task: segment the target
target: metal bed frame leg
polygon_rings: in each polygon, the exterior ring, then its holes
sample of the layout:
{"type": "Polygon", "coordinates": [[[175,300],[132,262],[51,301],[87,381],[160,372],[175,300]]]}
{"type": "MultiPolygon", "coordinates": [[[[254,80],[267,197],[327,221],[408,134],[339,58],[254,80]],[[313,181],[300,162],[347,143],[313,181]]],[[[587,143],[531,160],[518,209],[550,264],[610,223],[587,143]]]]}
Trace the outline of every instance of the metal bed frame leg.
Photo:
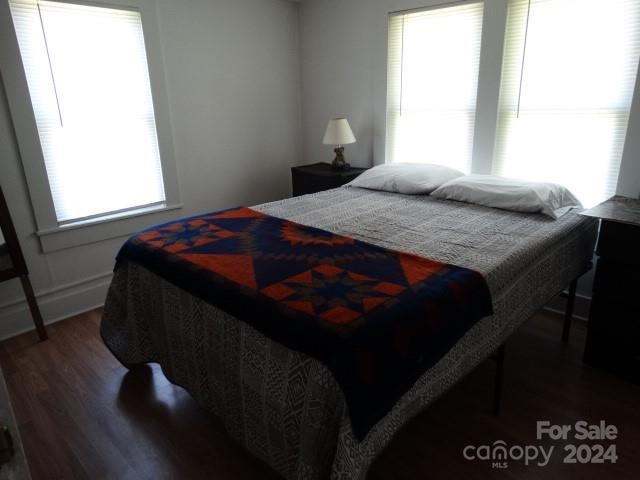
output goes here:
{"type": "Polygon", "coordinates": [[[496,416],[498,416],[500,412],[503,378],[504,361],[505,357],[506,343],[503,343],[497,350],[495,354],[494,358],[496,362],[496,374],[494,388],[493,413],[496,416]]]}
{"type": "Polygon", "coordinates": [[[569,342],[569,339],[573,315],[575,300],[577,284],[577,278],[569,285],[569,290],[564,318],[564,322],[562,336],[562,342],[566,344],[569,342]]]}
{"type": "MultiPolygon", "coordinates": [[[[506,346],[504,342],[496,351],[492,358],[496,361],[496,373],[494,386],[493,415],[498,416],[500,412],[503,380],[503,375],[506,346]]],[[[567,299],[562,336],[562,341],[568,344],[573,314],[578,279],[577,278],[570,283],[567,299]]]]}

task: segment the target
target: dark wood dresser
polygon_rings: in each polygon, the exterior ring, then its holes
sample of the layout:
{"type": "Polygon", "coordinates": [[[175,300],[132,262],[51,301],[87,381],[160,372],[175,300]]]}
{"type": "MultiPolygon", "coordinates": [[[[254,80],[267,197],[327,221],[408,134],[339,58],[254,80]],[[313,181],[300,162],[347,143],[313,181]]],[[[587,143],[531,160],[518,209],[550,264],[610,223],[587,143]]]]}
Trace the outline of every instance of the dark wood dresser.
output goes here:
{"type": "Polygon", "coordinates": [[[589,317],[587,340],[583,360],[590,365],[603,368],[623,376],[636,383],[640,383],[640,200],[621,197],[613,198],[582,214],[602,219],[596,253],[598,258],[589,317]]]}
{"type": "Polygon", "coordinates": [[[332,169],[330,163],[318,163],[302,166],[292,167],[291,171],[292,177],[292,188],[293,196],[297,196],[314,193],[339,187],[351,181],[368,169],[366,168],[351,168],[341,171],[332,169]]]}

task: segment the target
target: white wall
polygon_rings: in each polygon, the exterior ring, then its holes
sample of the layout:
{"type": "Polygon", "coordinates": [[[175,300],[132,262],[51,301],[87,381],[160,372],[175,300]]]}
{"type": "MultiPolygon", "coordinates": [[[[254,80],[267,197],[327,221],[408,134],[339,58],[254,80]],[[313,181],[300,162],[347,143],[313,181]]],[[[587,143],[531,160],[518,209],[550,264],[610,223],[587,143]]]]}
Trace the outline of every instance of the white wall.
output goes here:
{"type": "MultiPolygon", "coordinates": [[[[301,6],[300,23],[302,81],[303,132],[302,163],[330,161],[332,157],[331,148],[320,144],[327,120],[336,115],[346,116],[350,122],[358,141],[355,145],[347,145],[345,153],[348,161],[355,166],[366,166],[384,162],[385,144],[387,28],[388,14],[392,12],[447,3],[447,0],[304,0],[301,6]]],[[[506,8],[506,0],[485,0],[485,20],[483,32],[474,152],[474,170],[478,173],[490,173],[490,163],[493,153],[506,8]]],[[[633,104],[617,193],[635,197],[640,194],[640,78],[633,104]]],[[[589,295],[591,291],[591,276],[580,282],[579,293],[589,295]]]]}
{"type": "MultiPolygon", "coordinates": [[[[158,0],[160,38],[164,59],[175,153],[184,208],[171,214],[178,217],[239,205],[250,205],[287,196],[290,190],[290,167],[300,159],[300,76],[298,23],[299,5],[285,0],[158,0]]],[[[119,238],[43,255],[34,233],[35,226],[4,91],[0,89],[0,180],[15,222],[43,314],[48,322],[103,304],[116,253],[125,238],[119,238]]],[[[33,328],[17,281],[0,284],[0,339],[29,328],[33,328]]]]}

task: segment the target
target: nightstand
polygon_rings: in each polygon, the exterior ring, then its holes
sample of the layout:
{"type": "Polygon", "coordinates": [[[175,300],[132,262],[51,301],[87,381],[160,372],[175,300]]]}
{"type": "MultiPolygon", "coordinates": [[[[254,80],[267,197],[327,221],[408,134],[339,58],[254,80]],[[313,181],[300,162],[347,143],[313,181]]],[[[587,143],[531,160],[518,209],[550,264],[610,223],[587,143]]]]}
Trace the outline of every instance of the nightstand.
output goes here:
{"type": "Polygon", "coordinates": [[[339,187],[351,181],[368,169],[366,168],[351,168],[342,171],[332,170],[330,163],[318,163],[314,164],[294,167],[291,168],[293,197],[322,191],[339,187]]]}
{"type": "Polygon", "coordinates": [[[589,317],[587,339],[584,356],[585,363],[617,373],[636,383],[640,383],[640,275],[640,200],[617,196],[581,214],[602,219],[596,253],[598,258],[589,317]]]}

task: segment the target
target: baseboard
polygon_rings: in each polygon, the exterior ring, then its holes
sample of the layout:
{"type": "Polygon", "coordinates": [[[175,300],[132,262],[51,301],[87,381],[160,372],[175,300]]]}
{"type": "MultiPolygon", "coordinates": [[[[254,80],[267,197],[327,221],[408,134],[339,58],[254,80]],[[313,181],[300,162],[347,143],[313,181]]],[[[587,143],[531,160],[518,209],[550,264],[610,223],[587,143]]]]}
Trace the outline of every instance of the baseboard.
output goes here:
{"type": "MultiPolygon", "coordinates": [[[[85,280],[36,294],[41,312],[46,324],[50,324],[102,306],[105,300],[107,291],[112,277],[112,271],[85,280]]],[[[26,301],[22,300],[15,300],[0,306],[0,341],[34,329],[34,325],[26,301]]]]}
{"type": "MultiPolygon", "coordinates": [[[[587,321],[589,314],[589,310],[591,301],[591,297],[589,296],[577,294],[575,300],[573,318],[585,321],[587,321]]],[[[553,299],[548,305],[544,307],[545,310],[564,315],[566,307],[566,299],[558,296],[553,299]]]]}

